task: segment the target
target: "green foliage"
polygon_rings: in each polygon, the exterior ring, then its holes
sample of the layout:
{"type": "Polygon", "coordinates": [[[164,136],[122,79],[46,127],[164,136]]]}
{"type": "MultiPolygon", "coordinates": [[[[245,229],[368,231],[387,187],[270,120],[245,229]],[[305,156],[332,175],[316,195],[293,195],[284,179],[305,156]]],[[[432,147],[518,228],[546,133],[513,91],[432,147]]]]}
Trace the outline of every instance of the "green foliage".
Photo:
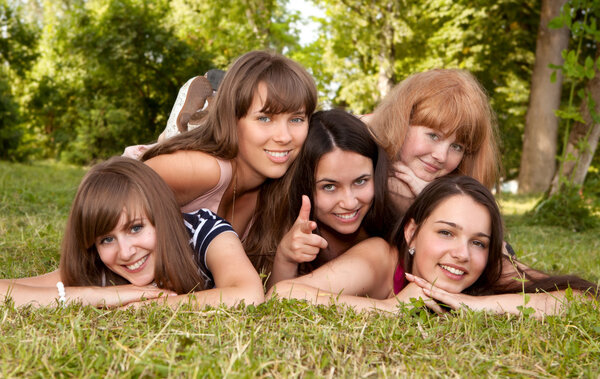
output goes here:
{"type": "Polygon", "coordinates": [[[312,59],[312,55],[298,57],[327,89],[321,92],[329,95],[332,105],[345,107],[355,113],[367,113],[372,111],[381,98],[377,85],[381,73],[389,66],[393,69],[385,75],[395,84],[413,73],[439,67],[467,69],[474,73],[489,93],[493,107],[497,114],[502,142],[501,151],[508,178],[516,177],[519,165],[525,114],[529,95],[529,83],[534,57],[536,32],[539,21],[539,2],[531,0],[471,1],[438,0],[426,2],[410,0],[395,1],[385,0],[371,1],[367,7],[361,1],[339,0],[313,0],[323,10],[324,16],[319,20],[322,25],[320,38],[307,49],[321,52],[322,60],[312,59]]]}
{"type": "MultiPolygon", "coordinates": [[[[14,72],[27,61],[29,65],[21,82],[11,82],[8,89],[2,88],[2,108],[11,127],[3,126],[0,138],[12,147],[14,136],[21,136],[20,154],[40,158],[52,158],[79,163],[85,163],[121,153],[126,145],[154,141],[164,128],[179,88],[191,77],[202,74],[214,67],[225,68],[238,56],[250,50],[268,48],[292,53],[297,47],[297,31],[290,25],[298,16],[285,14],[284,0],[222,1],[114,0],[62,0],[25,3],[33,11],[25,17],[10,17],[12,24],[23,28],[5,27],[8,32],[15,30],[37,31],[38,45],[31,44],[24,31],[21,45],[13,38],[7,39],[0,35],[0,58],[9,57],[14,72]],[[15,107],[22,118],[11,118],[15,107]]],[[[18,3],[0,0],[0,8],[13,15],[18,3]]],[[[5,19],[0,12],[0,23],[5,19]]]]}
{"type": "Polygon", "coordinates": [[[22,13],[20,8],[11,8],[6,0],[0,0],[0,159],[21,160],[25,158],[19,148],[23,134],[21,127],[22,120],[18,100],[14,93],[11,83],[19,83],[19,78],[25,77],[37,55],[36,48],[36,39],[38,35],[38,31],[36,27],[21,21],[22,13]]]}
{"type": "MultiPolygon", "coordinates": [[[[577,104],[587,100],[592,120],[600,123],[600,116],[595,111],[595,103],[587,90],[580,88],[588,80],[594,79],[596,71],[599,67],[594,61],[593,56],[598,55],[595,50],[600,42],[600,30],[597,26],[600,4],[600,0],[571,0],[563,8],[561,14],[550,22],[550,27],[557,28],[565,26],[570,29],[572,36],[572,45],[569,49],[563,50],[561,54],[564,60],[562,65],[551,64],[550,67],[556,70],[561,70],[566,80],[570,83],[568,100],[562,108],[555,111],[556,116],[565,121],[565,128],[563,132],[562,155],[559,159],[560,163],[559,170],[559,182],[569,186],[572,179],[563,176],[565,162],[576,160],[571,156],[567,155],[567,148],[570,131],[573,122],[585,123],[577,104]],[[574,97],[576,93],[578,100],[574,97]]],[[[581,145],[587,143],[587,136],[580,141],[581,145]]],[[[569,196],[566,192],[571,190],[564,186],[565,196],[569,196]]],[[[556,77],[554,71],[552,79],[556,77]]],[[[558,190],[563,191],[563,186],[558,190]]]]}
{"type": "MultiPolygon", "coordinates": [[[[572,178],[566,177],[564,173],[566,162],[578,160],[571,154],[567,154],[567,149],[572,123],[577,122],[586,123],[578,105],[583,101],[587,101],[592,118],[597,123],[600,117],[595,111],[595,103],[591,95],[586,89],[582,88],[585,83],[595,77],[597,68],[591,56],[597,53],[585,46],[596,46],[600,41],[600,29],[597,29],[597,16],[600,11],[600,0],[571,0],[562,10],[561,15],[550,21],[550,27],[557,28],[565,26],[570,29],[572,36],[572,44],[570,48],[562,51],[563,65],[549,65],[555,70],[560,70],[569,84],[568,91],[568,102],[554,113],[564,121],[565,127],[561,132],[563,136],[562,155],[559,159],[558,181],[559,185],[558,191],[541,200],[532,215],[532,222],[537,224],[550,225],[554,224],[572,228],[576,230],[582,230],[595,227],[600,221],[593,213],[594,205],[584,200],[581,186],[572,182],[572,178]]],[[[581,152],[586,147],[588,135],[583,137],[577,144],[581,152]]],[[[555,80],[555,71],[552,79],[555,80]]]]}
{"type": "Polygon", "coordinates": [[[164,127],[178,89],[189,77],[204,72],[210,68],[206,55],[175,38],[173,30],[164,25],[163,20],[168,16],[170,9],[167,1],[100,0],[87,2],[72,2],[66,10],[48,4],[45,13],[44,45],[46,49],[35,71],[35,81],[31,84],[28,104],[34,111],[29,132],[45,142],[42,156],[61,157],[73,162],[82,163],[120,153],[126,145],[154,140],[164,127]]]}
{"type": "Polygon", "coordinates": [[[554,225],[578,231],[586,230],[598,227],[600,224],[600,218],[593,213],[589,203],[584,197],[581,191],[581,187],[567,183],[565,183],[561,191],[541,200],[531,213],[531,217],[530,222],[535,225],[546,225],[550,226],[554,225]]]}

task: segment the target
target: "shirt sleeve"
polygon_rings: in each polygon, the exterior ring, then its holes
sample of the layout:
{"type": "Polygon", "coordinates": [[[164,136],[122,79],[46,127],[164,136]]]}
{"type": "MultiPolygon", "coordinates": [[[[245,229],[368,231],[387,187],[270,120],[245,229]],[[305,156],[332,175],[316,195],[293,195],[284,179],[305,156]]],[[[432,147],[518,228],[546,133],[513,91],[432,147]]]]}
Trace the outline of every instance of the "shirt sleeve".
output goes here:
{"type": "Polygon", "coordinates": [[[183,213],[184,223],[190,237],[190,244],[195,254],[195,259],[198,265],[199,271],[207,283],[206,288],[214,288],[214,280],[211,273],[208,268],[206,262],[206,256],[207,250],[210,244],[216,237],[222,233],[230,232],[235,233],[232,227],[228,222],[207,209],[200,209],[192,213],[183,213]]]}

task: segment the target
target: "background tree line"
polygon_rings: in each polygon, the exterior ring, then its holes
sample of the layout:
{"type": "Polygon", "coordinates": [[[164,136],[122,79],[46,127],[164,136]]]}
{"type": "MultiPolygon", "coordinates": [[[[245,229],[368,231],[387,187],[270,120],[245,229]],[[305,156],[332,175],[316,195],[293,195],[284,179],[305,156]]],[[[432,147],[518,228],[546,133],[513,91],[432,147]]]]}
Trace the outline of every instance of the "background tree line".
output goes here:
{"type": "Polygon", "coordinates": [[[356,0],[312,0],[322,13],[315,21],[321,24],[317,40],[303,47],[299,43],[299,31],[303,26],[298,13],[287,10],[288,0],[0,0],[0,158],[12,160],[51,158],[78,163],[86,163],[120,153],[125,145],[153,141],[164,127],[179,87],[189,78],[213,68],[225,68],[236,57],[252,49],[271,48],[303,63],[316,79],[325,104],[358,113],[369,113],[393,85],[412,73],[436,67],[456,67],[472,71],[488,91],[499,122],[506,179],[519,178],[525,191],[546,191],[558,170],[556,155],[569,151],[559,162],[572,162],[563,175],[574,182],[573,170],[587,173],[590,166],[598,167],[596,145],[600,131],[597,106],[600,102],[597,17],[600,12],[599,1],[531,0],[372,0],[367,3],[356,0]],[[540,94],[553,97],[553,101],[538,99],[540,94]]]}

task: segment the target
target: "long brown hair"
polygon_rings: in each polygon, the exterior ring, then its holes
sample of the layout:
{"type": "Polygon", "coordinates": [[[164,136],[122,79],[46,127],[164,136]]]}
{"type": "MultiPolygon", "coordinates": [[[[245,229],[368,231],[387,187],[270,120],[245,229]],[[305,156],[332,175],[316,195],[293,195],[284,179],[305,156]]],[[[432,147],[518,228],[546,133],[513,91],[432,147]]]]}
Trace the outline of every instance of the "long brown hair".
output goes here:
{"type": "Polygon", "coordinates": [[[282,55],[268,51],[253,51],[240,56],[228,70],[219,87],[216,97],[199,127],[171,138],[151,148],[143,155],[142,160],[147,160],[158,155],[171,153],[180,150],[199,150],[223,159],[233,159],[238,153],[237,121],[246,115],[251,105],[259,84],[264,83],[267,88],[267,99],[261,111],[274,114],[295,112],[302,109],[308,118],[313,113],[317,102],[317,92],[313,79],[300,64],[282,55]]]}
{"type": "Polygon", "coordinates": [[[372,204],[363,221],[362,225],[369,235],[388,239],[393,221],[398,216],[392,202],[388,199],[387,182],[389,171],[389,165],[386,153],[378,144],[368,128],[362,121],[347,112],[336,109],[332,110],[316,112],[311,118],[309,131],[305,142],[298,157],[280,182],[269,186],[265,194],[266,199],[271,199],[271,204],[257,209],[256,221],[254,225],[256,240],[246,240],[246,250],[257,269],[270,270],[277,246],[285,234],[294,223],[302,204],[301,195],[307,195],[312,203],[310,219],[314,219],[314,206],[315,176],[318,164],[323,156],[336,148],[356,153],[371,159],[373,166],[374,195],[372,204]]]}
{"type": "Polygon", "coordinates": [[[473,177],[490,189],[498,183],[501,167],[498,146],[498,136],[495,118],[485,91],[475,77],[467,71],[454,69],[435,69],[410,76],[396,86],[375,110],[370,125],[374,130],[391,160],[397,160],[408,130],[409,126],[423,126],[449,134],[456,133],[457,141],[465,146],[466,150],[463,158],[456,170],[457,173],[473,177]]]}
{"type": "Polygon", "coordinates": [[[408,247],[411,241],[406,241],[404,231],[409,222],[413,219],[417,226],[413,239],[417,236],[424,222],[443,201],[453,196],[462,195],[468,196],[488,210],[491,221],[491,232],[487,265],[478,280],[462,292],[473,295],[478,295],[526,292],[551,291],[571,288],[589,292],[592,296],[597,296],[598,287],[592,283],[573,275],[561,276],[551,276],[533,269],[525,270],[515,267],[518,276],[527,281],[523,282],[502,277],[502,268],[508,258],[502,251],[503,241],[503,224],[499,209],[493,196],[487,188],[471,177],[459,175],[447,175],[436,179],[424,189],[409,208],[404,217],[396,226],[392,234],[391,243],[398,247],[399,260],[407,272],[412,272],[413,256],[408,253],[408,247]]]}
{"type": "Polygon", "coordinates": [[[95,245],[97,237],[105,235],[117,226],[121,213],[125,210],[129,219],[133,219],[142,212],[156,229],[155,270],[154,280],[162,287],[180,293],[185,293],[206,288],[198,270],[179,208],[172,192],[159,175],[146,165],[136,160],[120,157],[113,157],[107,161],[94,166],[85,176],[79,186],[70,211],[62,244],[62,252],[60,262],[60,273],[65,285],[75,286],[102,285],[104,276],[107,284],[127,284],[126,280],[108,269],[101,260],[95,245]]]}

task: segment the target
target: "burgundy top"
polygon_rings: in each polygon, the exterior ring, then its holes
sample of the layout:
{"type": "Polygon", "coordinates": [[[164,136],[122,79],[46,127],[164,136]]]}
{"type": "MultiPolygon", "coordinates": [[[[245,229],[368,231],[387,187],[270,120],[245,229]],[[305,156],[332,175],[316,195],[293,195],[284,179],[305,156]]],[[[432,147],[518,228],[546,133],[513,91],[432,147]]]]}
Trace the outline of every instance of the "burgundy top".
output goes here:
{"type": "Polygon", "coordinates": [[[405,271],[404,271],[403,267],[399,264],[394,272],[393,283],[394,294],[398,294],[406,285],[405,271]]]}

